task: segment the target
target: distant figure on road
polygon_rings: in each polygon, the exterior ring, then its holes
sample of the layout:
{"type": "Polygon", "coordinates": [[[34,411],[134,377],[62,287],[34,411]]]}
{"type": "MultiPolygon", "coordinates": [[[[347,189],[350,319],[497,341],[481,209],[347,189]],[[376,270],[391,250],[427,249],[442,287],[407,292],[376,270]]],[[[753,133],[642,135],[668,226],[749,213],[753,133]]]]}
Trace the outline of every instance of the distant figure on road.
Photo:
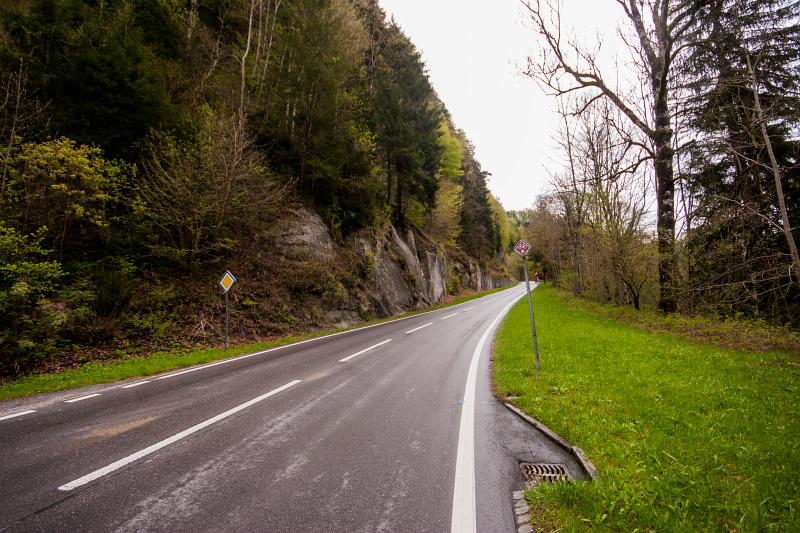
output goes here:
{"type": "Polygon", "coordinates": [[[540,280],[540,275],[538,271],[534,273],[534,282],[537,282],[537,284],[540,280]]]}

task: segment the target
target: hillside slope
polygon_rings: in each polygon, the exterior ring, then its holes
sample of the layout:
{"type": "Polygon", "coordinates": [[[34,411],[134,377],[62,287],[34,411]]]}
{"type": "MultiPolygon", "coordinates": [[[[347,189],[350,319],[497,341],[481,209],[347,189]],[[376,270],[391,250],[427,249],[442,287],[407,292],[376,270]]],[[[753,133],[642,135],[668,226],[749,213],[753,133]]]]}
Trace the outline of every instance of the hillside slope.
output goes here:
{"type": "Polygon", "coordinates": [[[47,365],[70,365],[101,353],[140,351],[165,344],[215,342],[219,339],[220,295],[217,280],[227,268],[239,278],[232,295],[234,335],[250,339],[393,313],[434,303],[459,290],[495,286],[506,274],[505,257],[519,230],[487,189],[488,172],[482,169],[465,134],[456,127],[429,81],[419,52],[393,21],[387,21],[376,0],[241,0],[184,4],[158,0],[98,3],[87,0],[23,0],[0,7],[0,143],[0,371],[9,377],[47,365]]]}

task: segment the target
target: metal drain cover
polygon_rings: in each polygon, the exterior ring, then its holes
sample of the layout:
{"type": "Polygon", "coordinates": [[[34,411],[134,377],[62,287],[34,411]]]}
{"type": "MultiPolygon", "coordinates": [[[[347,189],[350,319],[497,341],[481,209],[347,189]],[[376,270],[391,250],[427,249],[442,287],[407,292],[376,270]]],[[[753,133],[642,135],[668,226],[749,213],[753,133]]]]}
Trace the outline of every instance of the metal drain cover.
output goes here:
{"type": "Polygon", "coordinates": [[[557,463],[519,463],[525,482],[530,485],[546,482],[568,481],[572,478],[565,464],[557,463]]]}

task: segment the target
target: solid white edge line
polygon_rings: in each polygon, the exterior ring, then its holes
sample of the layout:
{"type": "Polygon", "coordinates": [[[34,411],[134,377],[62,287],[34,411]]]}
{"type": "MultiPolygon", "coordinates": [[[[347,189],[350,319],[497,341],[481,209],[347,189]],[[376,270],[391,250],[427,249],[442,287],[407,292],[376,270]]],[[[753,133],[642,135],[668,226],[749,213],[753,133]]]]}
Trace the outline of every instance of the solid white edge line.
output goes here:
{"type": "MultiPolygon", "coordinates": [[[[154,378],[154,380],[160,380],[167,379],[199,370],[233,362],[252,357],[266,354],[271,352],[325,339],[337,336],[356,332],[396,322],[417,318],[424,315],[443,311],[444,309],[438,309],[371,325],[335,333],[280,346],[257,352],[194,367],[188,369],[154,378]]],[[[480,297],[478,300],[485,298],[494,297],[501,295],[506,291],[500,291],[480,297]]],[[[476,301],[471,299],[470,301],[457,304],[445,309],[451,309],[476,301]]],[[[506,290],[513,290],[512,286],[506,290]]]]}
{"type": "Polygon", "coordinates": [[[29,414],[37,412],[34,410],[28,410],[4,416],[0,416],[0,421],[14,418],[29,414]]]}
{"type": "Polygon", "coordinates": [[[72,403],[100,396],[102,395],[99,393],[93,393],[95,394],[91,394],[76,398],[71,399],[69,400],[65,400],[64,403],[72,403]]]}
{"type": "Polygon", "coordinates": [[[429,326],[433,324],[433,322],[430,322],[415,328],[411,330],[405,332],[406,334],[410,334],[417,331],[429,326]]]}
{"type": "Polygon", "coordinates": [[[132,384],[121,386],[121,388],[127,389],[132,388],[148,383],[150,383],[150,380],[143,380],[145,381],[140,381],[132,384]]]}
{"type": "Polygon", "coordinates": [[[344,363],[351,359],[363,354],[373,349],[392,341],[392,339],[388,339],[369,347],[351,355],[339,360],[340,363],[344,363]]]}
{"type": "Polygon", "coordinates": [[[58,490],[69,491],[98,479],[158,450],[182,439],[215,423],[282,391],[287,389],[301,382],[301,380],[295,380],[235,407],[150,446],[144,449],[127,456],[106,466],[59,487],[58,490]]]}
{"type": "Polygon", "coordinates": [[[452,513],[451,518],[451,533],[475,533],[477,529],[476,515],[474,436],[475,410],[475,401],[477,381],[477,371],[480,357],[487,340],[495,327],[508,311],[524,294],[523,293],[512,300],[495,318],[484,332],[479,341],[473,353],[468,372],[465,388],[460,421],[455,476],[452,513]]]}
{"type": "Polygon", "coordinates": [[[440,320],[445,320],[457,315],[458,313],[454,313],[452,314],[451,314],[441,318],[440,320]]]}

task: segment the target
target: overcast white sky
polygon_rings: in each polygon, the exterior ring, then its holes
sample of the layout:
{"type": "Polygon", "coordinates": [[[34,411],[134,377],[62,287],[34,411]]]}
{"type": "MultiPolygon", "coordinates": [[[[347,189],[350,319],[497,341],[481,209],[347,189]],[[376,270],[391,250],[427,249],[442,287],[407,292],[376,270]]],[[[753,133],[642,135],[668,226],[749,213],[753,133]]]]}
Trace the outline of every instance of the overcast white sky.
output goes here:
{"type": "MultiPolygon", "coordinates": [[[[519,0],[378,0],[388,15],[392,16],[421,52],[434,87],[452,115],[457,127],[463,129],[476,148],[476,155],[483,168],[493,174],[488,186],[508,211],[531,207],[537,194],[544,192],[549,178],[545,169],[556,158],[552,138],[557,133],[558,120],[554,112],[554,100],[542,93],[533,81],[519,74],[529,53],[535,46],[535,33],[524,25],[519,0]]],[[[570,8],[579,14],[568,23],[578,26],[580,32],[594,32],[595,21],[613,29],[617,5],[611,0],[567,0],[570,8]]]]}

